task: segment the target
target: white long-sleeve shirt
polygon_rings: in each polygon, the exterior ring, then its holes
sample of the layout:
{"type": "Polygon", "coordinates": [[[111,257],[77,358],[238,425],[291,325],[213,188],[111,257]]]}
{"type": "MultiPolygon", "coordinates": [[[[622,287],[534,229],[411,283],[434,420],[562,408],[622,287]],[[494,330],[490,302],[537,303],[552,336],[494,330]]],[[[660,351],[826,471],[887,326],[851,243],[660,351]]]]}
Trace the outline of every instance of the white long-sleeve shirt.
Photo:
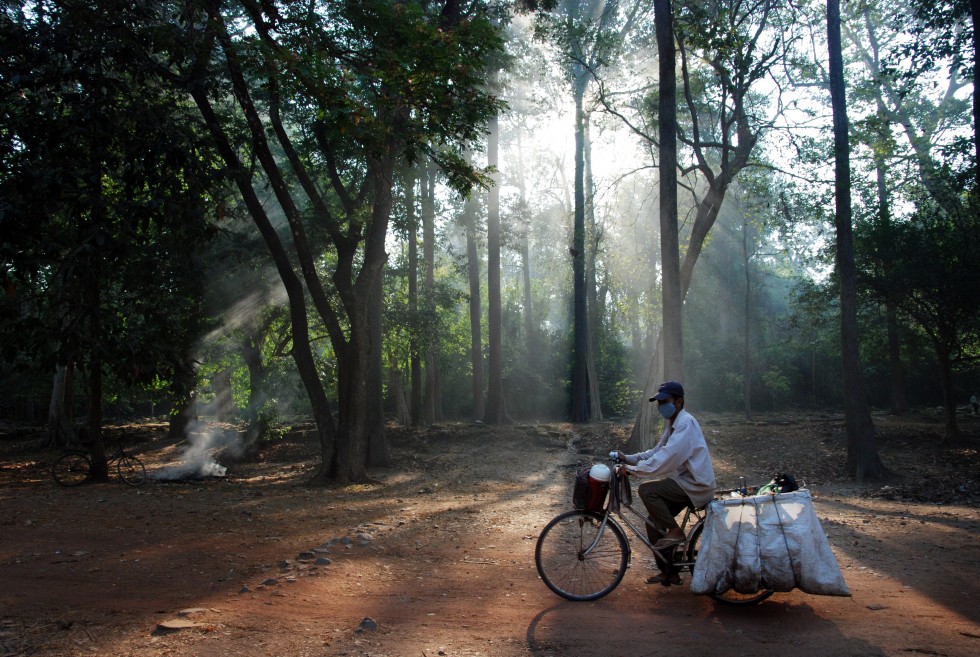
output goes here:
{"type": "Polygon", "coordinates": [[[696,419],[682,408],[676,417],[673,425],[666,428],[657,445],[648,451],[626,456],[627,470],[641,477],[672,478],[688,496],[696,507],[706,506],[713,498],[715,489],[715,478],[711,459],[703,433],[696,419]]]}

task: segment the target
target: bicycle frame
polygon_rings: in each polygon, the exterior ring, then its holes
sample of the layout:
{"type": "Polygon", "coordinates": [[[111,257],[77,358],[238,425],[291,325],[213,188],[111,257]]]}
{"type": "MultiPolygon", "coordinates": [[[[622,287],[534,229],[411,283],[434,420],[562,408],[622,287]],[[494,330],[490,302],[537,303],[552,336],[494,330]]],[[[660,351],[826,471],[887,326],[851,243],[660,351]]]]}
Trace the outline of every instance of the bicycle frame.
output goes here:
{"type": "MultiPolygon", "coordinates": [[[[664,551],[657,549],[647,536],[623,511],[624,509],[643,521],[643,526],[652,528],[657,532],[662,532],[651,523],[647,515],[633,508],[632,504],[621,499],[620,488],[622,484],[630,486],[628,476],[619,473],[613,466],[610,488],[600,525],[592,544],[583,551],[583,555],[589,555],[599,543],[608,523],[615,524],[622,532],[622,524],[627,526],[637,538],[653,552],[656,557],[676,568],[693,567],[694,561],[674,561],[664,551]],[[622,523],[618,523],[613,515],[619,518],[622,523]]],[[[704,520],[704,512],[688,506],[679,526],[686,536],[690,536],[704,520]],[[687,530],[692,517],[697,518],[693,525],[687,530]]],[[[632,546],[628,544],[628,560],[632,559],[632,546]]],[[[670,550],[676,549],[672,546],[670,550]]]]}

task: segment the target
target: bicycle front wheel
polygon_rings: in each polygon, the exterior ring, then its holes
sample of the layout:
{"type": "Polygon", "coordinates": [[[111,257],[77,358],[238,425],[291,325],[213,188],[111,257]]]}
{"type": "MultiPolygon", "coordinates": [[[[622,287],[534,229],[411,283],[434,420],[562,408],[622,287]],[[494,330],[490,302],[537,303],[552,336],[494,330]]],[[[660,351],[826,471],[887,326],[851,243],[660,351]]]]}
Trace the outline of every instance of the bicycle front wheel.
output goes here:
{"type": "Polygon", "coordinates": [[[615,523],[607,522],[596,543],[596,538],[602,525],[602,514],[579,510],[575,510],[561,514],[550,521],[541,532],[536,545],[535,560],[538,572],[545,584],[557,595],[572,601],[587,601],[599,599],[615,589],[624,577],[629,558],[629,544],[620,527],[615,523]],[[594,549],[589,550],[595,541],[594,549]]]}
{"type": "Polygon", "coordinates": [[[52,466],[52,474],[55,481],[62,486],[71,487],[77,486],[84,483],[89,479],[91,470],[91,464],[90,460],[86,454],[81,452],[70,452],[61,456],[52,466]]]}
{"type": "MultiPolygon", "coordinates": [[[[762,589],[753,593],[743,594],[731,589],[721,592],[712,592],[708,594],[716,601],[730,605],[741,605],[745,606],[757,604],[770,597],[775,592],[769,589],[762,589]]],[[[693,529],[689,537],[686,558],[691,565],[691,571],[693,574],[698,551],[701,541],[704,525],[702,520],[693,529]]]]}
{"type": "Polygon", "coordinates": [[[138,486],[143,484],[146,479],[146,472],[144,464],[135,456],[125,454],[120,456],[117,462],[117,472],[120,478],[127,484],[133,486],[138,486]]]}

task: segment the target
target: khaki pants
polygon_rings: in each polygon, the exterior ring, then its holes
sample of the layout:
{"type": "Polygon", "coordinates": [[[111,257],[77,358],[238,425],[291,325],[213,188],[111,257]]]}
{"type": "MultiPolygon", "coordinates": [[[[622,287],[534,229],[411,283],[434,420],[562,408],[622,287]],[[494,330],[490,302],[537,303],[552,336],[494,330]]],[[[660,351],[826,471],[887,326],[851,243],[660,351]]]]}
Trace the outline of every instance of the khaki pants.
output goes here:
{"type": "MultiPolygon", "coordinates": [[[[674,517],[691,504],[690,499],[673,479],[664,479],[644,482],[638,486],[638,494],[644,505],[656,529],[647,524],[647,532],[651,543],[656,543],[668,530],[679,526],[674,517]]],[[[665,562],[655,551],[654,556],[658,567],[661,571],[667,573],[673,570],[670,564],[675,548],[671,548],[665,562]]]]}
{"type": "Polygon", "coordinates": [[[675,517],[691,503],[690,498],[673,479],[663,479],[661,480],[647,481],[639,485],[638,494],[644,505],[655,527],[661,532],[658,536],[648,525],[648,534],[651,542],[657,542],[669,529],[679,527],[675,517]]]}

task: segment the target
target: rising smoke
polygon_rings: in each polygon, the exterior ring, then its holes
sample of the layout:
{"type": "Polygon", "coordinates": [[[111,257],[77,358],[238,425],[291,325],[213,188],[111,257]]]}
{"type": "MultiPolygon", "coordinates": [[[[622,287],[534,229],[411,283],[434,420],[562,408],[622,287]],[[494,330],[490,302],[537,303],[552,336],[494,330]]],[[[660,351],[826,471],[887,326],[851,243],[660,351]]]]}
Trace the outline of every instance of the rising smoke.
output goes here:
{"type": "Polygon", "coordinates": [[[186,441],[178,462],[163,468],[155,474],[154,479],[165,481],[185,480],[225,476],[227,468],[218,461],[222,458],[237,459],[243,457],[245,446],[242,436],[237,430],[208,425],[200,421],[194,421],[188,429],[186,441]]]}

